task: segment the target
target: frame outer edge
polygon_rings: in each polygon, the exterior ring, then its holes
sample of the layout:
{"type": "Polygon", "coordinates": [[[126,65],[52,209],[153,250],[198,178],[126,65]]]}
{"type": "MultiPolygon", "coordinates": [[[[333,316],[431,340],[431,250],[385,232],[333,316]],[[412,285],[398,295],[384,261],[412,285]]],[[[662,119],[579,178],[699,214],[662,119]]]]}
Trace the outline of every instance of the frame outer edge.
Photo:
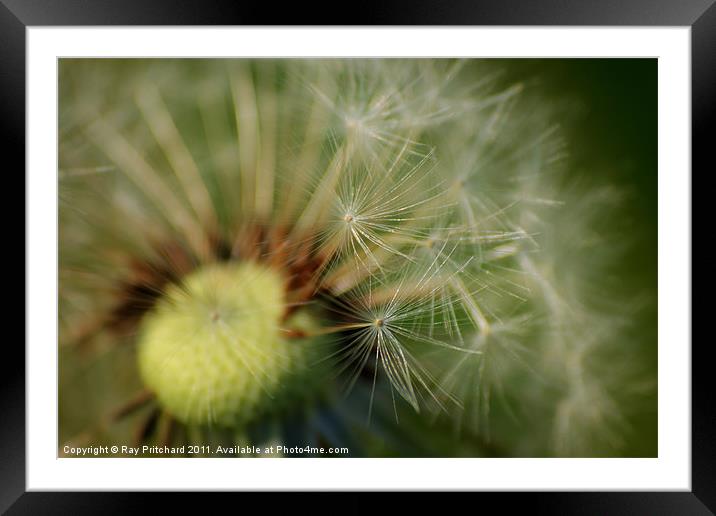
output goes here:
{"type": "MultiPolygon", "coordinates": [[[[693,168],[703,169],[703,175],[713,168],[713,160],[709,160],[709,169],[705,168],[711,142],[708,135],[715,132],[716,90],[716,4],[712,4],[692,25],[692,156],[693,168]]],[[[25,24],[2,2],[0,6],[0,33],[2,37],[0,48],[0,88],[5,98],[0,105],[0,127],[8,150],[18,158],[17,162],[24,170],[25,104],[25,24]]],[[[19,366],[0,377],[0,408],[4,421],[0,428],[0,512],[4,512],[25,491],[25,401],[24,368],[19,366]]],[[[711,508],[716,507],[716,494],[713,487],[716,483],[716,442],[712,439],[716,432],[716,405],[710,393],[711,386],[703,385],[701,389],[693,388],[693,460],[693,492],[703,505],[711,508]]],[[[693,377],[702,379],[711,377],[707,372],[709,361],[698,358],[706,355],[703,348],[694,347],[693,377]]],[[[10,349],[9,353],[16,353],[24,367],[25,361],[24,352],[10,349]]],[[[24,506],[32,496],[23,496],[15,508],[24,506]]],[[[81,24],[79,13],[67,13],[62,17],[72,16],[81,24]]],[[[569,24],[569,16],[562,16],[559,23],[569,24]]],[[[40,21],[33,12],[30,23],[40,21]]],[[[97,24],[104,22],[95,18],[97,24]]],[[[85,19],[84,24],[93,23],[85,19]]]]}
{"type": "MultiPolygon", "coordinates": [[[[3,168],[9,177],[22,178],[22,196],[25,197],[25,26],[4,4],[0,3],[0,91],[3,97],[0,103],[0,139],[3,149],[3,168]]],[[[25,491],[25,347],[15,338],[7,338],[3,343],[3,373],[0,378],[0,514],[25,491]]],[[[8,215],[10,210],[17,212],[17,204],[10,203],[4,209],[8,215]]],[[[26,247],[23,243],[22,251],[23,267],[25,271],[26,247]]],[[[23,323],[16,321],[11,324],[15,328],[21,324],[24,332],[25,321],[23,317],[23,323]]],[[[22,306],[26,307],[24,294],[22,306]]],[[[20,224],[9,224],[15,228],[20,224]]],[[[16,220],[16,214],[11,217],[16,220]]]]}
{"type": "MultiPolygon", "coordinates": [[[[714,165],[713,136],[716,132],[716,2],[697,19],[692,28],[692,186],[694,172],[700,173],[703,178],[713,175],[714,165]]],[[[702,339],[694,345],[692,338],[692,491],[711,511],[716,511],[716,413],[716,405],[713,394],[713,382],[706,379],[713,379],[712,362],[708,356],[708,351],[711,347],[709,341],[702,339]]],[[[692,215],[692,243],[694,232],[692,215]]],[[[692,211],[693,209],[693,185],[692,187],[692,211]]]]}

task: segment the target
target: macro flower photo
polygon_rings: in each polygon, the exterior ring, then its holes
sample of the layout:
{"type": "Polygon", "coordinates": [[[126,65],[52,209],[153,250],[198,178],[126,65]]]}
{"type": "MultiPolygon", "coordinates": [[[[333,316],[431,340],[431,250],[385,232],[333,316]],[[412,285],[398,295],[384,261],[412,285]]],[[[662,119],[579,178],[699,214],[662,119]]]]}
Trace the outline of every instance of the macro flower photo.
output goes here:
{"type": "Polygon", "coordinates": [[[656,457],[657,449],[656,59],[89,59],[59,59],[58,179],[59,273],[59,457],[656,457]]]}

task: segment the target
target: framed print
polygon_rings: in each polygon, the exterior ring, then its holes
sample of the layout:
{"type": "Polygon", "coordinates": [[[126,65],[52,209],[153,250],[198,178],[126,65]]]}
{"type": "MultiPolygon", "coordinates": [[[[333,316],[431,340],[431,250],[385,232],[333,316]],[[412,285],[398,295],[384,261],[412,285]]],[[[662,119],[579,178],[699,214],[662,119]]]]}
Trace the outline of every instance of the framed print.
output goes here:
{"type": "Polygon", "coordinates": [[[706,378],[704,348],[691,345],[691,168],[705,166],[706,130],[712,124],[716,9],[707,2],[602,8],[546,2],[540,7],[454,6],[428,16],[426,6],[412,5],[402,17],[386,14],[358,26],[287,26],[239,17],[227,3],[181,10],[162,2],[149,6],[4,1],[2,78],[7,139],[26,172],[26,349],[8,354],[10,367],[3,396],[2,507],[20,513],[51,502],[71,513],[84,503],[132,507],[131,493],[92,498],[63,491],[386,491],[531,491],[521,499],[542,510],[707,512],[713,508],[713,420],[707,388],[691,388],[695,379],[706,378]]]}

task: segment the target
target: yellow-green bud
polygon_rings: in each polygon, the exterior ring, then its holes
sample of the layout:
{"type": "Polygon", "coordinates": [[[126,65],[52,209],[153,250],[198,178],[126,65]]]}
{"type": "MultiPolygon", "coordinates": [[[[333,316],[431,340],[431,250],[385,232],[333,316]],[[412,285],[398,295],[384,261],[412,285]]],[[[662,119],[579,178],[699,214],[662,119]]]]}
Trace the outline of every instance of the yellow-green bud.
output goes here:
{"type": "Polygon", "coordinates": [[[152,311],[145,316],[140,332],[138,356],[140,372],[144,382],[156,395],[161,405],[177,419],[186,423],[232,425],[249,421],[259,415],[276,411],[298,395],[302,395],[310,385],[316,385],[313,354],[317,343],[311,339],[287,339],[286,329],[310,330],[316,322],[306,311],[299,311],[282,325],[281,321],[285,310],[284,278],[275,270],[252,262],[205,265],[184,278],[181,285],[171,285],[152,311]]]}

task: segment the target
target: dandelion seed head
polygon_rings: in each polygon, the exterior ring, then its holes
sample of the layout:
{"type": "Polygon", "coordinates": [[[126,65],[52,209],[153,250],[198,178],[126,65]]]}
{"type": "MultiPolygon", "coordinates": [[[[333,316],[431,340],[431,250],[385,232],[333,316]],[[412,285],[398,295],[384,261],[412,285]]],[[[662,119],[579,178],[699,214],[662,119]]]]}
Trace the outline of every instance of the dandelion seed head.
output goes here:
{"type": "Polygon", "coordinates": [[[105,335],[130,341],[139,351],[138,367],[144,386],[156,395],[158,409],[187,425],[221,425],[239,428],[266,417],[279,418],[296,398],[317,405],[339,383],[346,394],[367,389],[369,419],[375,407],[389,405],[397,420],[402,404],[423,416],[427,407],[466,435],[494,436],[489,424],[495,402],[508,417],[547,421],[539,442],[561,456],[597,445],[620,447],[624,403],[612,387],[636,375],[633,371],[601,373],[614,332],[624,331],[609,303],[605,263],[613,263],[615,242],[605,238],[597,220],[619,196],[613,190],[565,189],[566,145],[550,103],[530,93],[528,84],[505,84],[493,65],[460,60],[215,60],[186,63],[124,62],[113,71],[106,63],[74,61],[61,65],[60,150],[60,251],[61,341],[67,348],[105,335]]]}

